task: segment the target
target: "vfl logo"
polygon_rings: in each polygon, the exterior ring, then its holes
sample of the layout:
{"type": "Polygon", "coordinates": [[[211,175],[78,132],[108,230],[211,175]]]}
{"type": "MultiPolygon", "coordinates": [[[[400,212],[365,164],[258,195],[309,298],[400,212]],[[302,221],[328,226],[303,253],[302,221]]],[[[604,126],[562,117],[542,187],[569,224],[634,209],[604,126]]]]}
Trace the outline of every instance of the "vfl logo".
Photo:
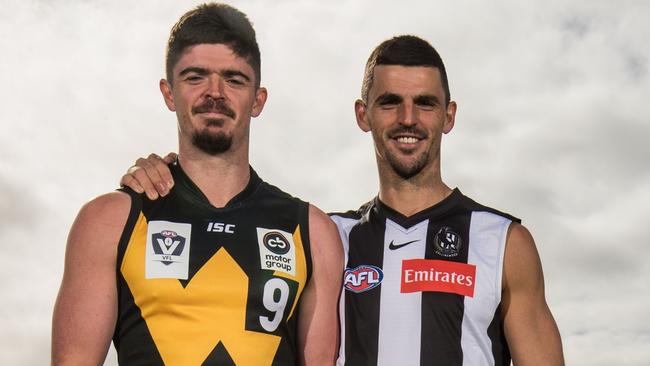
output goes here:
{"type": "Polygon", "coordinates": [[[368,291],[380,285],[383,279],[383,273],[380,268],[370,265],[361,265],[352,269],[346,269],[344,275],[344,286],[346,290],[358,293],[368,291]]]}
{"type": "Polygon", "coordinates": [[[434,249],[435,253],[441,256],[446,257],[454,257],[458,255],[460,250],[462,246],[462,241],[459,235],[450,228],[445,226],[440,229],[435,236],[434,241],[434,249]]]}
{"type": "Polygon", "coordinates": [[[176,261],[174,257],[180,256],[185,246],[185,238],[170,230],[164,230],[159,233],[152,234],[152,241],[154,253],[159,256],[160,260],[163,264],[168,265],[176,261]]]}
{"type": "Polygon", "coordinates": [[[289,252],[290,248],[289,241],[280,233],[276,231],[270,231],[264,235],[262,240],[265,247],[272,252],[279,255],[283,255],[289,252]]]}

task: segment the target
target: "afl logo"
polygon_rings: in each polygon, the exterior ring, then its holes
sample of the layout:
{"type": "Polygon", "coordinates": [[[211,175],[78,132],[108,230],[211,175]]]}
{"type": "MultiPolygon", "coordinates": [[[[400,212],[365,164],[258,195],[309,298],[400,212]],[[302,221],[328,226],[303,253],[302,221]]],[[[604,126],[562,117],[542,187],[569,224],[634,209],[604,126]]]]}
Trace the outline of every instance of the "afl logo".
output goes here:
{"type": "Polygon", "coordinates": [[[361,265],[352,269],[346,269],[344,276],[344,286],[346,290],[357,293],[368,291],[380,285],[383,279],[383,273],[381,269],[377,267],[369,265],[361,265]]]}
{"type": "Polygon", "coordinates": [[[435,253],[441,256],[446,257],[454,257],[458,255],[462,246],[462,241],[459,235],[452,230],[451,228],[447,227],[442,227],[437,233],[434,240],[435,253]]]}
{"type": "Polygon", "coordinates": [[[276,231],[272,231],[267,233],[263,237],[263,243],[266,248],[272,252],[276,254],[281,255],[288,253],[290,249],[290,244],[288,240],[280,233],[276,231]]]}

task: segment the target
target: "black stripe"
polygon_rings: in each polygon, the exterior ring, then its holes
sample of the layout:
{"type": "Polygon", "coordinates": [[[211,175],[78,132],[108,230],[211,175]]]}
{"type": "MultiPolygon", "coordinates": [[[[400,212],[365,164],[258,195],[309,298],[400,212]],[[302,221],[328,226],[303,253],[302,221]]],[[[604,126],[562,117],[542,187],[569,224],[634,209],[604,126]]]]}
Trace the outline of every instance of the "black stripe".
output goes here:
{"type": "Polygon", "coordinates": [[[511,362],[511,358],[508,346],[505,337],[501,313],[501,306],[499,305],[496,310],[492,320],[487,330],[488,336],[492,344],[492,352],[495,362],[495,366],[509,366],[511,362]]]}
{"type": "MultiPolygon", "coordinates": [[[[463,358],[461,344],[462,323],[464,310],[464,296],[455,294],[438,292],[422,292],[422,312],[420,365],[429,365],[462,366],[463,358]]],[[[424,258],[467,263],[470,214],[466,213],[449,216],[440,221],[430,221],[427,234],[427,245],[424,258]],[[460,236],[462,242],[458,256],[444,257],[436,254],[434,242],[436,235],[443,227],[447,227],[460,236]]]]}
{"type": "MultiPolygon", "coordinates": [[[[377,365],[381,285],[366,292],[356,293],[345,290],[345,351],[346,355],[345,366],[377,365]]],[[[384,218],[372,217],[370,221],[376,226],[371,227],[367,221],[353,228],[349,236],[349,256],[347,268],[354,268],[360,265],[371,265],[381,268],[383,261],[383,246],[386,226],[384,218]]],[[[376,211],[372,210],[369,215],[376,215],[376,211]]]]}

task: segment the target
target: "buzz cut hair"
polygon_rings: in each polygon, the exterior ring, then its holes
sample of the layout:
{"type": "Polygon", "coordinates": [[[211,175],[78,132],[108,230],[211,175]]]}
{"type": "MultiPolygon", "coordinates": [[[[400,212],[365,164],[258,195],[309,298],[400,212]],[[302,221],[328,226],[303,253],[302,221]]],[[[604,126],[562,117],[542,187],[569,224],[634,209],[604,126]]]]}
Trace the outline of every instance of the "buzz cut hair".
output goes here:
{"type": "Polygon", "coordinates": [[[438,52],[426,41],[416,36],[410,35],[400,35],[384,41],[373,50],[366,64],[361,91],[362,100],[367,104],[369,91],[373,85],[374,77],[375,67],[380,65],[421,66],[436,68],[440,71],[442,84],[445,94],[445,105],[448,105],[450,101],[450,94],[448,80],[444,64],[438,52]]]}

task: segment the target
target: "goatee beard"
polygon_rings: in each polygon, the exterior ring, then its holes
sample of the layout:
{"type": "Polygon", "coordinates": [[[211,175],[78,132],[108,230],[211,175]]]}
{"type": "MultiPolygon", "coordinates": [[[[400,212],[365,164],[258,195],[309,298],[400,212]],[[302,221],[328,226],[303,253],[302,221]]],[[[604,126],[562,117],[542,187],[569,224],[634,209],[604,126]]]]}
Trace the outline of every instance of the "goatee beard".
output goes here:
{"type": "Polygon", "coordinates": [[[199,131],[195,131],[192,137],[192,143],[203,152],[213,156],[221,154],[229,150],[232,144],[232,137],[227,135],[224,132],[210,133],[206,128],[199,131]]]}

